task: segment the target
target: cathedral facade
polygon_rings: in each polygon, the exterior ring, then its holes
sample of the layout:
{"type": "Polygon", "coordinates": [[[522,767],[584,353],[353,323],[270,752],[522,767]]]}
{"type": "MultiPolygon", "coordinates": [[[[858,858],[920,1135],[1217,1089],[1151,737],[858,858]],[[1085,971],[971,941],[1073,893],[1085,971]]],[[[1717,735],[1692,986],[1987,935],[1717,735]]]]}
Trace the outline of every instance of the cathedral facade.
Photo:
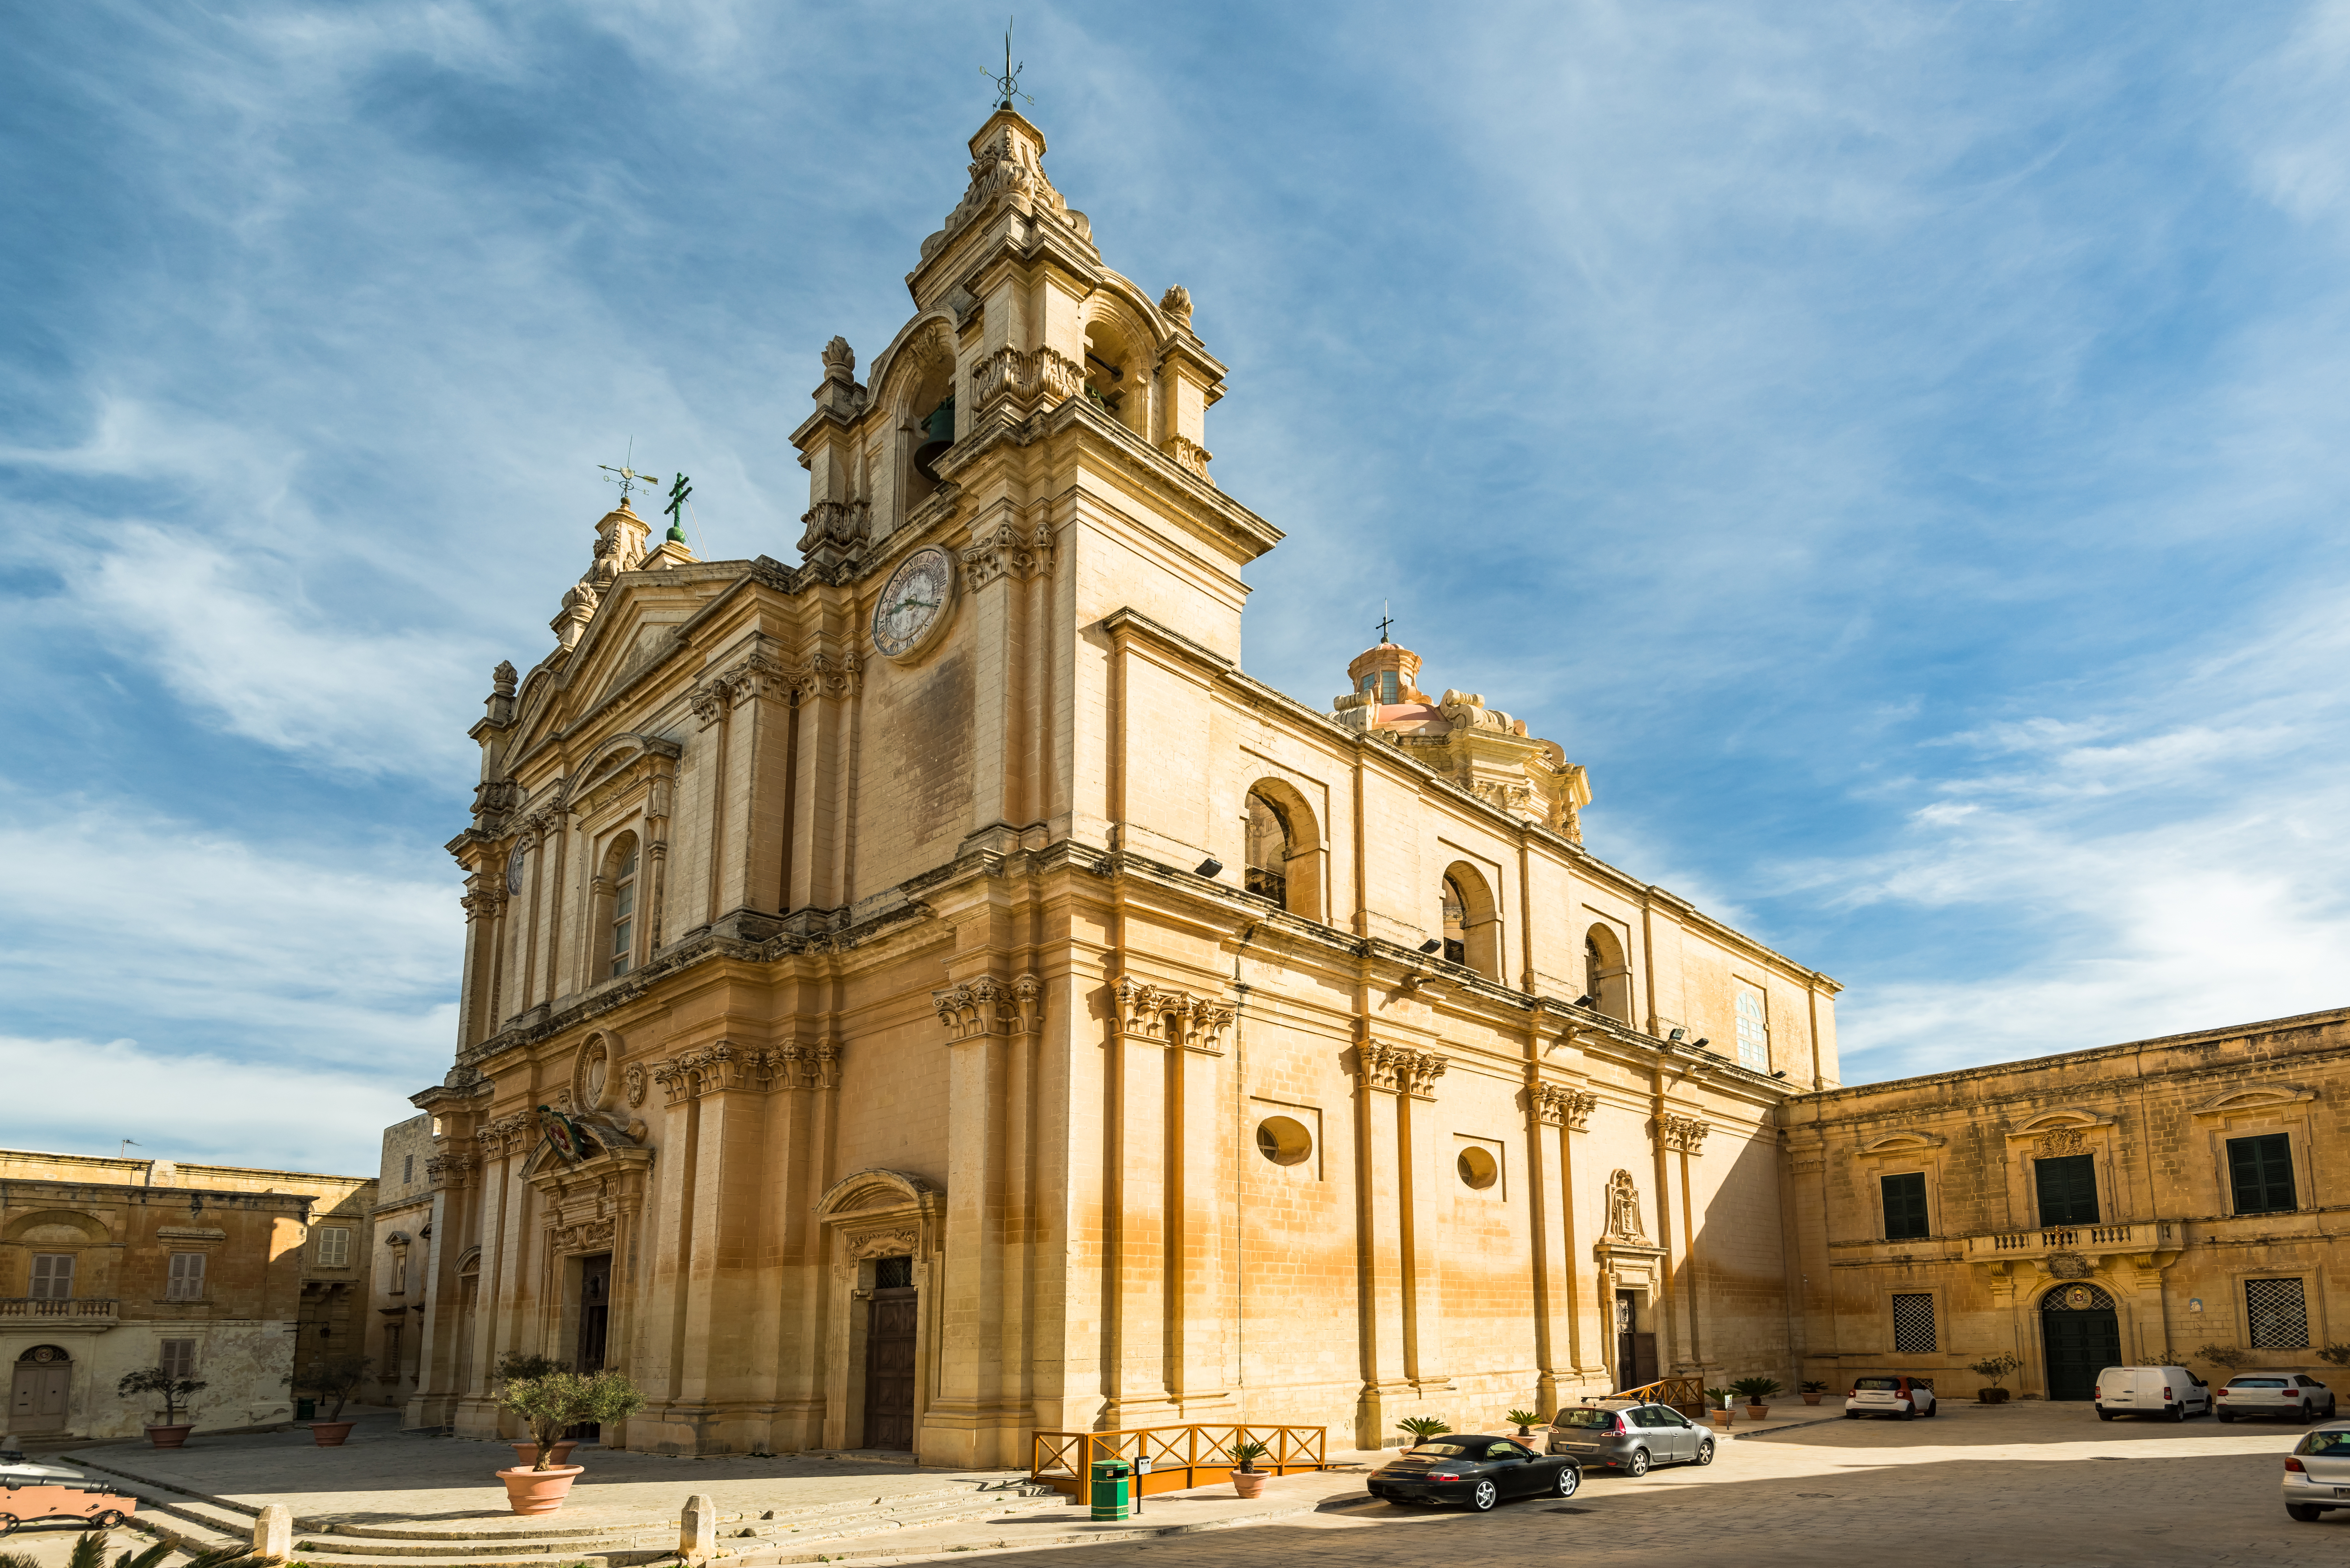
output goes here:
{"type": "Polygon", "coordinates": [[[433,1210],[411,1421],[493,1434],[498,1363],[517,1352],[628,1371],[651,1401],[607,1441],[671,1454],[910,1448],[926,1463],[1022,1465],[1033,1433],[1236,1420],[1326,1425],[1338,1447],[1385,1442],[1414,1414],[1466,1425],[1673,1373],[1794,1372],[1799,1354],[1779,1124],[1790,1098],[1837,1086],[1833,982],[1584,848],[1585,771],[1478,693],[1426,681],[1411,651],[1384,640],[1355,657],[1330,706],[1301,704],[1241,669],[1242,570],[1283,536],[1211,478],[1205,415],[1223,387],[1180,286],[1152,296],[1113,270],[1044,171],[1042,133],[1006,106],[972,137],[969,188],[908,275],[913,314],[868,369],[836,337],[795,445],[811,477],[801,562],[697,560],[676,534],[658,546],[627,500],[598,523],[592,563],[554,618],[556,647],[525,675],[503,666],[474,733],[484,759],[472,824],[450,846],[467,872],[467,945],[456,1064],[415,1103],[432,1116],[433,1210]]]}

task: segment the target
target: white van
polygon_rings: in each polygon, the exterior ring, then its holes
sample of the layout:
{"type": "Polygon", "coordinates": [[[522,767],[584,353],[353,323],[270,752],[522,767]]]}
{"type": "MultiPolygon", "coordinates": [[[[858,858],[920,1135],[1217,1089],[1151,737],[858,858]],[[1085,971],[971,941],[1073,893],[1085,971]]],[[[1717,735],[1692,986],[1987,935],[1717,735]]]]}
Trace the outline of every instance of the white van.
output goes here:
{"type": "Polygon", "coordinates": [[[2175,1421],[2210,1413],[2213,1405],[2209,1385],[2184,1367],[2175,1366],[2105,1367],[2097,1376],[2095,1398],[2097,1416],[2105,1420],[2129,1414],[2158,1417],[2175,1421]]]}

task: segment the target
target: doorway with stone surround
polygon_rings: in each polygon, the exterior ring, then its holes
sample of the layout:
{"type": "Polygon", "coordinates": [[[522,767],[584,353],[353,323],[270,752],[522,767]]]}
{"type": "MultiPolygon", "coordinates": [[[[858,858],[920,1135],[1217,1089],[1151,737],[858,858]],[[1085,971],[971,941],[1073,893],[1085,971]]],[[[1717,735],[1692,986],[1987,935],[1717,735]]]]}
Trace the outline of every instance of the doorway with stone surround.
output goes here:
{"type": "Polygon", "coordinates": [[[36,1435],[64,1431],[68,1425],[72,1363],[68,1353],[57,1345],[37,1345],[22,1353],[14,1368],[8,1422],[9,1432],[19,1435],[36,1435]]]}
{"type": "Polygon", "coordinates": [[[868,1304],[868,1321],[866,1344],[864,1446],[870,1449],[911,1450],[914,1434],[916,1353],[919,1326],[919,1291],[914,1285],[911,1257],[883,1257],[874,1261],[875,1285],[868,1304]]]}
{"type": "Polygon", "coordinates": [[[2097,1373],[2122,1361],[2118,1315],[2113,1298],[2100,1286],[2077,1282],[2056,1285],[2043,1297],[2041,1311],[2047,1384],[2046,1397],[2053,1401],[2094,1399],[2097,1373]]]}

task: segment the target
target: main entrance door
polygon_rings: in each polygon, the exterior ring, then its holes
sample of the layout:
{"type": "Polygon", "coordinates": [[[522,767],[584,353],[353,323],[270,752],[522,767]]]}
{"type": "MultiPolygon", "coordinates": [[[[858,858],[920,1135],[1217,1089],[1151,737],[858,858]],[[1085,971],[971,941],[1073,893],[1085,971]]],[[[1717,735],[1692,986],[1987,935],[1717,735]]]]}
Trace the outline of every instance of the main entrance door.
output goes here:
{"type": "Polygon", "coordinates": [[[910,1259],[883,1259],[877,1263],[877,1286],[870,1299],[866,1355],[866,1402],[863,1446],[872,1449],[912,1449],[919,1291],[910,1284],[910,1259]]]}
{"type": "Polygon", "coordinates": [[[2122,1364],[2116,1309],[2110,1295],[2098,1286],[2077,1283],[2054,1288],[2042,1301],[2043,1344],[2048,1381],[2047,1397],[2052,1400],[2085,1400],[2094,1398],[2097,1374],[2106,1367],[2122,1364]]]}
{"type": "Polygon", "coordinates": [[[68,1355],[59,1347],[43,1345],[26,1351],[15,1366],[10,1404],[9,1428],[12,1433],[29,1434],[60,1431],[66,1429],[71,1365],[68,1355]]]}

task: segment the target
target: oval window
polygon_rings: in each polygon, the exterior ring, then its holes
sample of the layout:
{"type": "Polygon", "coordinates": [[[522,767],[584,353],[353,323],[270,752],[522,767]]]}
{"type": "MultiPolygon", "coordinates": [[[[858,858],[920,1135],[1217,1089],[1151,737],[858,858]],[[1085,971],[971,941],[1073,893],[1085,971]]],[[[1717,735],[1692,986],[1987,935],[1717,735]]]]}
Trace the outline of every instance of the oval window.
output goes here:
{"type": "Polygon", "coordinates": [[[1457,1159],[1457,1168],[1461,1179],[1470,1188],[1482,1190],[1492,1188],[1499,1178],[1498,1163],[1490,1152],[1481,1147],[1472,1147],[1462,1149],[1457,1159]]]}
{"type": "Polygon", "coordinates": [[[1304,1162],[1312,1153],[1313,1144],[1311,1135],[1300,1122],[1287,1116],[1271,1116],[1262,1122],[1256,1131],[1256,1141],[1260,1153],[1268,1160],[1278,1165],[1294,1166],[1304,1162]]]}

